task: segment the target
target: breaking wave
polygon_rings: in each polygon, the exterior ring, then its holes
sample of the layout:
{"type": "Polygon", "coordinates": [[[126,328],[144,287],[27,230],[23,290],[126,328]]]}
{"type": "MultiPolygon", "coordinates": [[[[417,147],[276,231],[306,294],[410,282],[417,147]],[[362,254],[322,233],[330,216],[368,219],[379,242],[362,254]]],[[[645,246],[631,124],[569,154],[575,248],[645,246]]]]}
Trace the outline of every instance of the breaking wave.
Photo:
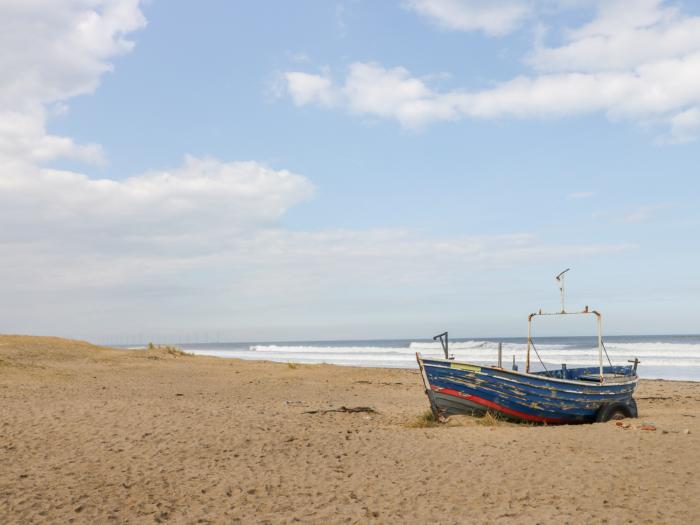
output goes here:
{"type": "MultiPolygon", "coordinates": [[[[213,355],[221,357],[315,364],[323,363],[354,366],[416,368],[415,356],[417,352],[426,357],[444,357],[440,343],[431,341],[396,341],[364,342],[269,344],[237,345],[232,344],[186,345],[187,351],[199,354],[213,355]]],[[[700,380],[700,337],[669,337],[665,339],[653,340],[646,338],[615,338],[606,342],[606,349],[613,364],[627,364],[628,360],[636,358],[640,360],[639,372],[642,377],[656,377],[700,380]]],[[[547,367],[559,367],[564,362],[568,366],[583,365],[597,365],[598,353],[594,338],[553,338],[541,343],[535,342],[539,356],[547,367]]],[[[449,352],[455,359],[480,364],[496,364],[498,344],[496,340],[459,340],[450,342],[449,352]]],[[[504,366],[509,367],[514,360],[522,368],[527,346],[523,340],[515,341],[502,342],[502,357],[504,366]]],[[[532,366],[539,367],[539,359],[534,351],[531,355],[532,366]]]]}

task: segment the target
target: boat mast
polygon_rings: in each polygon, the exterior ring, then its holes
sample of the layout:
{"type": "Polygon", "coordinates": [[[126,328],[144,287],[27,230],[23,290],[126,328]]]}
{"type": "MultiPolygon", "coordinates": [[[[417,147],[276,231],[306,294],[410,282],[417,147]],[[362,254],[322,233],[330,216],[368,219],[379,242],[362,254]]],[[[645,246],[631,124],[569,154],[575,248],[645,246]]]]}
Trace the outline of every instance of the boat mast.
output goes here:
{"type": "Polygon", "coordinates": [[[527,341],[526,364],[525,372],[530,374],[530,352],[533,347],[532,340],[532,321],[534,317],[539,316],[579,315],[585,315],[592,314],[596,316],[597,324],[597,336],[600,380],[602,384],[604,380],[603,360],[602,323],[602,316],[597,310],[590,310],[587,306],[581,311],[570,312],[566,311],[565,302],[565,287],[564,282],[565,274],[571,269],[567,268],[556,276],[556,280],[559,284],[561,299],[561,311],[557,312],[544,312],[540,309],[537,313],[531,313],[528,317],[528,332],[527,341]]]}
{"type": "Polygon", "coordinates": [[[598,344],[599,364],[599,368],[600,378],[601,384],[604,380],[603,363],[602,337],[602,316],[597,312],[593,312],[596,313],[598,336],[598,344]]]}
{"type": "Polygon", "coordinates": [[[525,372],[530,374],[530,353],[532,334],[532,319],[535,314],[530,314],[528,317],[528,331],[527,348],[526,359],[525,372]]]}

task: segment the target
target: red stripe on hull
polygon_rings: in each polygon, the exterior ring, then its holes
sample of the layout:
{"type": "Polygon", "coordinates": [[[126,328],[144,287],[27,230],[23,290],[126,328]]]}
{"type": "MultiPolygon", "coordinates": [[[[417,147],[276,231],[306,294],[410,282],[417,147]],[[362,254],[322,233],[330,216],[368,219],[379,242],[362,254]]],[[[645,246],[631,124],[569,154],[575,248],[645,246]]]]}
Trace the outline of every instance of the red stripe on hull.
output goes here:
{"type": "Polygon", "coordinates": [[[527,414],[516,410],[505,407],[496,403],[471,394],[464,394],[453,389],[431,386],[431,389],[437,392],[468,400],[480,405],[497,410],[497,411],[526,420],[545,423],[569,423],[566,420],[554,418],[549,418],[527,414]]]}

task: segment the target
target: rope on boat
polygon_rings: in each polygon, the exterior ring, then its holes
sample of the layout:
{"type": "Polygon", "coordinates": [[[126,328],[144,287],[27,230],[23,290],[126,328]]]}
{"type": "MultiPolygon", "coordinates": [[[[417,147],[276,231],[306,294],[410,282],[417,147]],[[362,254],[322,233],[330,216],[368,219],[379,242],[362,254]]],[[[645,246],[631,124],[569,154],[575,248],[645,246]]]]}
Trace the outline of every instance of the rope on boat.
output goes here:
{"type": "Polygon", "coordinates": [[[538,351],[537,350],[535,344],[534,346],[534,342],[530,341],[532,342],[530,342],[542,366],[547,374],[548,374],[548,370],[541,358],[538,351]]]}
{"type": "Polygon", "coordinates": [[[603,340],[601,338],[601,343],[607,359],[611,368],[613,367],[603,340]]]}

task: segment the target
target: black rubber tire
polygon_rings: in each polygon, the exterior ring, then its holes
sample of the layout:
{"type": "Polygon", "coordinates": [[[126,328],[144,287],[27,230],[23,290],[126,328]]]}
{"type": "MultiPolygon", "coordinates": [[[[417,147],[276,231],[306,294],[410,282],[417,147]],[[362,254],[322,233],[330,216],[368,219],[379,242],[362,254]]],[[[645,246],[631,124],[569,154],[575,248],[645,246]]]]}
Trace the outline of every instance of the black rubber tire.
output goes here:
{"type": "MultiPolygon", "coordinates": [[[[620,420],[625,418],[634,417],[631,408],[627,404],[615,402],[613,403],[607,403],[602,405],[599,409],[596,415],[596,422],[606,422],[612,420],[620,420]]],[[[636,410],[636,401],[633,406],[636,410]]]]}

